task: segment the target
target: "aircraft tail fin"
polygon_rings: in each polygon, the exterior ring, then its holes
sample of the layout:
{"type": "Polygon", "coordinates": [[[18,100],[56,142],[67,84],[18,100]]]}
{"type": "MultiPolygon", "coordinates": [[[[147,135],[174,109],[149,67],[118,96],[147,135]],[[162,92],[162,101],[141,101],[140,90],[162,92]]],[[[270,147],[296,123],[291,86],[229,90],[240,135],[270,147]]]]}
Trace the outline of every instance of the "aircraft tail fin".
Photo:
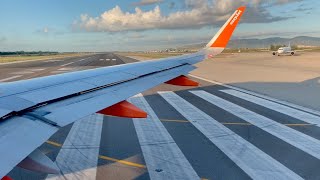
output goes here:
{"type": "Polygon", "coordinates": [[[245,6],[242,6],[238,8],[227,21],[221,28],[218,32],[211,40],[206,46],[206,49],[214,49],[221,50],[219,53],[226,47],[236,27],[240,20],[240,19],[244,12],[246,8],[245,6]]]}

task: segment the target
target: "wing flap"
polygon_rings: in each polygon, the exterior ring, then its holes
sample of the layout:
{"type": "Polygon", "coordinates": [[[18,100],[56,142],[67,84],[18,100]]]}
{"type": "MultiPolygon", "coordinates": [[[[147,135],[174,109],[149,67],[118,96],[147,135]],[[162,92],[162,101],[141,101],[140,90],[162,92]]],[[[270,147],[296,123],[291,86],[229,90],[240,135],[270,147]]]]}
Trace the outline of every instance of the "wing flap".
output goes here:
{"type": "Polygon", "coordinates": [[[67,84],[62,84],[51,87],[41,89],[32,91],[18,95],[20,97],[24,99],[32,102],[36,104],[43,102],[48,101],[62,97],[72,94],[90,89],[97,87],[96,85],[91,84],[84,82],[78,81],[76,82],[71,82],[67,84]]]}
{"type": "Polygon", "coordinates": [[[138,77],[135,75],[129,74],[125,72],[117,71],[119,72],[113,73],[112,73],[95,77],[88,79],[80,80],[83,82],[89,83],[98,86],[109,84],[111,84],[115,82],[126,81],[124,80],[132,79],[138,77]]]}
{"type": "Polygon", "coordinates": [[[173,68],[186,64],[192,64],[199,61],[204,57],[202,53],[197,53],[195,54],[182,56],[177,58],[161,59],[163,60],[141,62],[102,68],[77,72],[67,73],[59,75],[50,76],[2,84],[0,86],[0,92],[3,92],[0,96],[0,109],[4,109],[2,114],[0,110],[0,118],[12,112],[17,112],[51,101],[80,93],[99,87],[106,86],[134,79],[149,74],[167,70],[173,68]],[[8,112],[4,110],[8,108],[8,112]]]}
{"type": "Polygon", "coordinates": [[[0,108],[7,109],[13,111],[19,111],[25,109],[27,107],[33,106],[36,104],[32,102],[17,96],[8,96],[6,97],[1,98],[0,103],[0,108]]]}
{"type": "Polygon", "coordinates": [[[0,177],[4,176],[14,167],[44,142],[52,135],[58,130],[57,128],[39,121],[23,117],[15,117],[1,123],[0,128],[0,152],[1,156],[0,169],[0,177]]]}
{"type": "Polygon", "coordinates": [[[186,62],[181,62],[177,59],[171,59],[162,60],[154,61],[150,61],[133,63],[122,65],[118,65],[110,67],[105,67],[93,69],[67,73],[49,76],[36,78],[28,80],[24,80],[6,83],[2,83],[0,86],[0,101],[4,97],[14,95],[21,94],[45,88],[50,88],[55,86],[64,84],[83,80],[87,80],[91,78],[95,78],[104,75],[116,74],[120,72],[131,72],[136,76],[140,76],[146,73],[152,72],[153,71],[157,71],[176,66],[186,62]],[[139,71],[136,70],[138,67],[139,71]],[[146,67],[142,69],[141,67],[146,67]],[[165,64],[165,66],[162,65],[165,64]]]}
{"type": "Polygon", "coordinates": [[[45,118],[57,123],[59,127],[60,126],[65,126],[81,118],[96,112],[100,110],[122,101],[130,97],[153,87],[169,80],[182,74],[187,74],[192,70],[196,68],[189,65],[184,66],[180,67],[148,76],[140,78],[104,89],[94,92],[86,94],[66,100],[55,103],[42,107],[38,109],[40,111],[51,112],[44,116],[45,118]]]}
{"type": "Polygon", "coordinates": [[[11,110],[0,108],[0,117],[6,116],[7,115],[13,111],[11,110]]]}

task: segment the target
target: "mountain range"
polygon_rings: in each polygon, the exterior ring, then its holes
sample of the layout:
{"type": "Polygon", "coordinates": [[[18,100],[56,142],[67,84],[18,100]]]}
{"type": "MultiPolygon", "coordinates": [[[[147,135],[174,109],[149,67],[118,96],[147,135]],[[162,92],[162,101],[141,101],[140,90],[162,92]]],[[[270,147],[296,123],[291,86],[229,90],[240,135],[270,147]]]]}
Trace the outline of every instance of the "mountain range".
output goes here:
{"type": "MultiPolygon", "coordinates": [[[[269,38],[261,39],[256,38],[248,39],[231,39],[228,45],[228,48],[269,48],[271,44],[276,45],[287,45],[290,43],[299,47],[314,47],[312,46],[320,47],[320,37],[299,36],[298,37],[290,38],[273,37],[269,38]]],[[[182,47],[178,48],[181,49],[200,49],[200,48],[205,46],[207,44],[205,43],[197,43],[199,44],[186,45],[182,47]]]]}

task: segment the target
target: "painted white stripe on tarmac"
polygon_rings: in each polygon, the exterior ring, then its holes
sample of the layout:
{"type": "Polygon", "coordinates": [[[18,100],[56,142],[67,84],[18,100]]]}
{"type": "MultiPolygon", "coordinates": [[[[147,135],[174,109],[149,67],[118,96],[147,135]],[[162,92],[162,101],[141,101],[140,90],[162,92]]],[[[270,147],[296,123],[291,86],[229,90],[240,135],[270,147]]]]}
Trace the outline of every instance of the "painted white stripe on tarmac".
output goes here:
{"type": "Polygon", "coordinates": [[[144,119],[133,119],[134,124],[138,137],[139,141],[148,170],[151,179],[155,180],[170,179],[188,179],[193,180],[200,179],[197,174],[188,161],[171,136],[163,125],[150,106],[141,94],[129,99],[132,103],[136,105],[148,113],[148,118],[144,119]]]}
{"type": "Polygon", "coordinates": [[[116,59],[112,59],[112,61],[116,61],[116,59]]]}
{"type": "Polygon", "coordinates": [[[18,72],[13,72],[9,74],[17,74],[22,75],[35,73],[31,71],[22,71],[18,72]]]}
{"type": "Polygon", "coordinates": [[[78,69],[74,67],[67,67],[58,69],[60,71],[72,71],[78,69]]]}
{"type": "Polygon", "coordinates": [[[320,141],[314,138],[293,129],[275,121],[237,105],[227,101],[221,98],[207,92],[203,91],[190,91],[190,92],[214,105],[219,107],[230,113],[235,115],[246,121],[279,138],[286,142],[319,159],[320,159],[320,141]]]}
{"type": "Polygon", "coordinates": [[[101,135],[103,119],[103,115],[93,114],[75,122],[72,127],[58,155],[56,159],[56,165],[60,168],[61,174],[57,175],[49,175],[46,179],[59,179],[63,180],[68,179],[81,179],[96,180],[96,175],[97,167],[99,152],[101,135]]]}
{"type": "Polygon", "coordinates": [[[179,96],[172,92],[157,92],[170,104],[182,115],[186,118],[201,132],[236,164],[253,179],[302,179],[302,178],[286,167],[259,149],[223,125],[188,102],[179,96]]]}
{"type": "Polygon", "coordinates": [[[273,110],[287,115],[301,120],[308,123],[312,124],[316,124],[318,127],[320,122],[320,117],[315,115],[304,112],[287,106],[277,103],[267,100],[254,96],[238,91],[230,89],[226,90],[219,90],[223,92],[231,95],[248,101],[265,107],[273,110]]]}
{"type": "Polygon", "coordinates": [[[34,71],[34,72],[38,71],[42,71],[46,69],[44,68],[37,68],[35,69],[30,69],[30,71],[34,71]]]}
{"type": "Polygon", "coordinates": [[[14,79],[22,77],[22,75],[15,75],[17,76],[12,76],[7,78],[1,79],[0,78],[0,82],[4,82],[14,79]]]}
{"type": "Polygon", "coordinates": [[[47,62],[59,62],[64,60],[47,60],[49,61],[44,61],[47,62]]]}
{"type": "Polygon", "coordinates": [[[109,57],[108,59],[107,57],[106,61],[110,61],[109,57]]]}
{"type": "Polygon", "coordinates": [[[76,62],[71,62],[66,64],[61,65],[61,66],[65,66],[70,65],[76,62]]]}
{"type": "Polygon", "coordinates": [[[281,100],[271,97],[264,95],[259,94],[252,91],[251,91],[230,85],[221,83],[221,82],[210,80],[205,78],[190,74],[190,76],[201,80],[205,81],[222,86],[239,91],[253,95],[261,98],[276,102],[280,104],[283,104],[300,110],[305,111],[310,113],[315,114],[320,116],[320,112],[313,109],[308,108],[303,106],[294,104],[283,100],[281,100]]]}

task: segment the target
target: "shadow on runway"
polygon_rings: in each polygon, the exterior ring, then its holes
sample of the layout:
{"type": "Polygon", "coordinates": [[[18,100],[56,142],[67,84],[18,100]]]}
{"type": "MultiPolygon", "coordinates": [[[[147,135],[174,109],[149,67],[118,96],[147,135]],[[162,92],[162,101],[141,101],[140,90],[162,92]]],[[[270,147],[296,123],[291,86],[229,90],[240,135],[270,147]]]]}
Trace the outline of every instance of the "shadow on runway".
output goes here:
{"type": "Polygon", "coordinates": [[[310,79],[300,82],[252,82],[230,83],[229,85],[252,91],[260,94],[265,95],[281,100],[287,101],[292,103],[310,108],[316,110],[320,111],[320,77],[315,77],[317,78],[310,79]]]}

